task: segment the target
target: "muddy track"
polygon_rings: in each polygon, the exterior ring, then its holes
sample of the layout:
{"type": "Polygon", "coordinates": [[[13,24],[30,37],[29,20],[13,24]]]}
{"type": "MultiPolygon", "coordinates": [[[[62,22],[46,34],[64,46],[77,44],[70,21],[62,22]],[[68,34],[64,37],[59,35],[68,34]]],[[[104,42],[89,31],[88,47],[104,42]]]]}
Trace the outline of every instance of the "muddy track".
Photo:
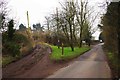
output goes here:
{"type": "Polygon", "coordinates": [[[36,46],[33,52],[27,56],[26,56],[19,60],[10,64],[1,70],[4,70],[2,71],[3,75],[3,77],[11,77],[17,75],[18,75],[25,72],[25,71],[30,69],[32,67],[39,61],[40,61],[45,54],[46,53],[46,49],[49,50],[49,48],[44,48],[40,45],[36,45],[36,46]]]}
{"type": "Polygon", "coordinates": [[[63,63],[56,63],[51,61],[49,57],[51,52],[51,48],[49,47],[45,47],[44,45],[44,47],[41,45],[37,45],[32,53],[25,57],[17,61],[10,64],[9,65],[2,69],[2,77],[5,78],[44,78],[51,74],[57,70],[63,67],[68,65],[68,63],[67,62],[63,63]]]}

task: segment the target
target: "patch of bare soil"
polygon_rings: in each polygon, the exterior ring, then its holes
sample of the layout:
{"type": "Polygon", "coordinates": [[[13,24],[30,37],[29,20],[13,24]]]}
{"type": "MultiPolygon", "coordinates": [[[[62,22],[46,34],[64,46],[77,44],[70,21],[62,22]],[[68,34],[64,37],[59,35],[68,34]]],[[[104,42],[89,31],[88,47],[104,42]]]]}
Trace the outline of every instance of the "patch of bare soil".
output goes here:
{"type": "Polygon", "coordinates": [[[37,45],[33,52],[27,56],[17,61],[10,64],[4,68],[2,68],[2,77],[5,78],[44,78],[52,74],[56,71],[63,67],[67,66],[70,62],[60,62],[58,63],[51,61],[49,57],[51,53],[51,49],[48,47],[44,47],[41,45],[37,45]]]}

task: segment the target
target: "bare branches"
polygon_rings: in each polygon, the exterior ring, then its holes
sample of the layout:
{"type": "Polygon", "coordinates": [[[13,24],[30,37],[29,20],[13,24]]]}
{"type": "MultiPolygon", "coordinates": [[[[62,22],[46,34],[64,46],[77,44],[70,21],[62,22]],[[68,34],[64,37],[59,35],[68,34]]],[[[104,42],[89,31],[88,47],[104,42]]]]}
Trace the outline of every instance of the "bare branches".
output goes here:
{"type": "Polygon", "coordinates": [[[93,7],[90,8],[88,1],[89,0],[66,0],[65,3],[60,3],[62,9],[61,10],[61,11],[56,10],[56,13],[52,15],[52,19],[54,20],[50,20],[55,23],[55,29],[56,29],[64,33],[64,34],[68,40],[68,41],[72,49],[74,45],[74,41],[75,42],[79,43],[80,48],[82,45],[82,40],[84,40],[86,38],[90,40],[91,39],[91,35],[98,29],[94,28],[93,29],[93,25],[97,18],[99,14],[100,13],[98,13],[94,15],[93,14],[94,12],[93,7]],[[94,17],[92,17],[93,15],[94,17]],[[59,30],[58,28],[59,26],[59,30]]]}
{"type": "Polygon", "coordinates": [[[6,17],[8,14],[7,6],[7,2],[6,2],[3,0],[1,0],[0,3],[0,30],[3,31],[4,31],[7,24],[6,23],[6,17]]]}
{"type": "Polygon", "coordinates": [[[46,24],[49,32],[50,29],[50,24],[51,20],[50,22],[50,17],[45,17],[46,21],[46,24]]]}

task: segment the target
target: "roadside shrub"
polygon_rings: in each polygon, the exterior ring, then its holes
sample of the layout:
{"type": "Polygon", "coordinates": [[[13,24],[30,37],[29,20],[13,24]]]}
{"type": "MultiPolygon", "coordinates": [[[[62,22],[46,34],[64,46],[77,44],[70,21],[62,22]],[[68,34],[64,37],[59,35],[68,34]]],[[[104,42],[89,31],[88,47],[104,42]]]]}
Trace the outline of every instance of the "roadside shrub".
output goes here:
{"type": "Polygon", "coordinates": [[[25,36],[21,34],[15,34],[14,38],[13,39],[16,43],[20,45],[24,45],[29,43],[29,41],[26,36],[25,36]]]}
{"type": "Polygon", "coordinates": [[[6,41],[7,41],[8,37],[6,32],[5,32],[3,33],[2,34],[2,40],[3,46],[6,41]]]}
{"type": "Polygon", "coordinates": [[[29,37],[26,31],[20,31],[16,30],[13,37],[10,39],[8,36],[8,32],[7,31],[2,33],[2,66],[4,67],[10,63],[14,61],[18,60],[22,57],[28,55],[33,50],[34,44],[34,40],[33,42],[32,38],[29,37]]]}
{"type": "Polygon", "coordinates": [[[7,52],[5,53],[10,52],[8,53],[14,57],[21,55],[20,54],[20,45],[19,45],[14,42],[6,42],[4,45],[3,52],[7,52]]]}
{"type": "Polygon", "coordinates": [[[108,52],[107,55],[110,67],[111,68],[113,77],[115,77],[119,76],[118,71],[119,68],[120,70],[120,64],[119,64],[117,56],[116,57],[115,53],[108,52]]]}
{"type": "Polygon", "coordinates": [[[45,42],[45,34],[42,32],[38,31],[34,31],[32,36],[33,36],[34,41],[37,42],[45,42]]]}
{"type": "Polygon", "coordinates": [[[48,43],[54,45],[58,45],[58,39],[60,42],[59,41],[60,47],[63,42],[64,46],[69,46],[69,45],[68,41],[66,37],[63,33],[59,33],[59,34],[55,32],[50,32],[52,33],[47,33],[45,34],[46,40],[45,39],[46,43],[48,43]]]}
{"type": "Polygon", "coordinates": [[[9,56],[9,54],[15,57],[15,56],[24,55],[28,53],[33,47],[32,42],[29,40],[31,39],[29,39],[24,35],[19,33],[15,33],[13,39],[11,40],[8,39],[8,36],[6,32],[4,33],[2,33],[2,51],[3,55],[4,55],[8,54],[9,56]]]}

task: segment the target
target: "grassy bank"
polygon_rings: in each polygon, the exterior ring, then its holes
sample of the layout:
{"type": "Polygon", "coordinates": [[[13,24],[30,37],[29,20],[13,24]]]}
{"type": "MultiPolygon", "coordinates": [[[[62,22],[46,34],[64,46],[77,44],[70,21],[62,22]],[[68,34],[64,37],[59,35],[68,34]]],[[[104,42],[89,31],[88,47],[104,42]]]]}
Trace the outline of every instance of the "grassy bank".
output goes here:
{"type": "Polygon", "coordinates": [[[20,59],[20,58],[29,54],[32,50],[34,46],[33,43],[33,41],[32,41],[26,36],[22,34],[15,32],[13,38],[10,40],[9,41],[8,34],[6,32],[2,34],[2,66],[4,67],[10,63],[20,59]]]}
{"type": "Polygon", "coordinates": [[[64,47],[64,53],[62,56],[62,49],[61,48],[59,49],[58,50],[57,46],[51,46],[52,50],[52,54],[50,56],[51,60],[58,61],[63,60],[67,60],[72,59],[82,54],[90,49],[89,47],[82,47],[80,48],[76,47],[74,48],[74,52],[70,50],[72,49],[69,47],[64,47]]]}
{"type": "Polygon", "coordinates": [[[120,64],[118,62],[118,57],[114,55],[114,53],[109,52],[105,53],[107,54],[108,62],[110,66],[112,73],[113,78],[117,78],[118,76],[119,75],[120,75],[119,73],[118,75],[118,68],[120,71],[120,64]]]}
{"type": "Polygon", "coordinates": [[[3,67],[12,62],[13,61],[14,61],[18,58],[14,57],[10,56],[12,55],[8,55],[3,57],[2,58],[2,65],[3,67]]]}

